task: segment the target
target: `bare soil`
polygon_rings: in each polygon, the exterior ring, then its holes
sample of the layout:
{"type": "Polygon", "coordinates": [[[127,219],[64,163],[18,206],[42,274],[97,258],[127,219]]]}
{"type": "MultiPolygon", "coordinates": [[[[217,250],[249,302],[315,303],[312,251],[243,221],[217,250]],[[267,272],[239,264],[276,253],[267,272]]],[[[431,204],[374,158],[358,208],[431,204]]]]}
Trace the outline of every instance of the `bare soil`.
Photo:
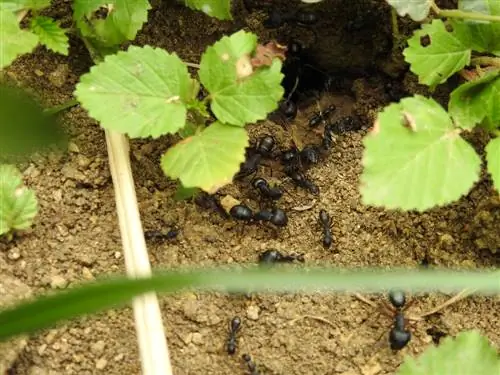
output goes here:
{"type": "MultiPolygon", "coordinates": [[[[352,55],[358,69],[373,72],[356,80],[351,94],[333,92],[322,94],[319,104],[323,109],[334,102],[338,108],[333,118],[352,113],[363,115],[364,131],[338,136],[331,154],[319,165],[310,169],[310,177],[321,187],[318,199],[295,187],[273,168],[262,166],[259,176],[279,179],[287,191],[280,204],[289,214],[289,225],[278,232],[263,225],[243,226],[188,202],[174,201],[175,183],[166,179],[159,168],[159,157],[170,145],[168,137],[153,141],[131,141],[137,194],[145,230],[180,229],[177,239],[150,242],[148,246],[153,266],[207,265],[255,262],[260,251],[271,248],[304,254],[308,265],[415,267],[425,264],[456,268],[497,267],[500,226],[500,202],[486,175],[460,202],[421,214],[385,211],[362,206],[358,190],[363,138],[375,110],[390,101],[386,77],[376,66],[392,60],[387,19],[377,20],[388,8],[370,1],[364,2],[371,10],[365,14],[358,6],[358,17],[370,17],[375,29],[345,26],[348,12],[355,12],[346,3],[325,1],[330,4],[315,41],[321,48],[352,55]],[[329,250],[323,249],[317,217],[320,209],[326,209],[333,218],[334,246],[329,250]],[[310,210],[294,212],[293,207],[309,205],[315,200],[310,210]],[[334,42],[322,44],[327,33],[334,42]],[[372,41],[387,39],[382,47],[372,41]]],[[[387,337],[392,320],[350,295],[254,295],[250,297],[191,292],[160,298],[175,374],[244,374],[241,353],[251,353],[263,374],[323,374],[364,375],[393,374],[406,355],[416,355],[434,343],[431,329],[452,336],[463,330],[478,329],[500,347],[498,298],[469,297],[412,326],[413,339],[405,349],[395,354],[388,348],[387,337]],[[243,318],[237,355],[231,357],[225,351],[228,323],[235,314],[243,318]]],[[[36,191],[41,208],[33,229],[12,242],[0,242],[0,257],[7,261],[6,271],[38,292],[60,288],[112,272],[125,272],[103,130],[78,106],[61,115],[71,137],[70,151],[63,155],[35,158],[24,166],[25,182],[36,191]]],[[[130,307],[84,318],[31,337],[15,364],[15,374],[140,374],[140,363],[130,307]]],[[[280,33],[312,39],[310,31],[291,27],[270,32],[261,27],[263,11],[239,9],[235,22],[219,22],[169,1],[156,2],[149,21],[133,44],[148,44],[176,52],[186,61],[196,62],[206,46],[245,25],[265,39],[280,33]]],[[[72,39],[70,59],[38,48],[34,54],[20,58],[8,71],[9,77],[41,94],[47,107],[69,100],[80,75],[89,70],[91,60],[82,44],[72,39]]],[[[253,138],[265,133],[275,135],[284,149],[290,143],[290,134],[270,120],[248,127],[253,138]]],[[[232,195],[256,209],[260,202],[246,181],[224,188],[223,193],[232,195]]],[[[450,296],[430,294],[416,297],[410,311],[417,315],[445,301],[450,296]]],[[[315,101],[302,109],[293,125],[305,139],[317,135],[307,131],[308,117],[318,108],[315,101]]],[[[62,1],[53,6],[49,13],[69,22],[70,18],[68,3],[62,1]]],[[[471,138],[478,149],[486,142],[486,135],[478,133],[471,138]]],[[[415,83],[415,78],[403,71],[398,82],[415,83]]],[[[341,69],[345,64],[330,68],[341,69]]]]}

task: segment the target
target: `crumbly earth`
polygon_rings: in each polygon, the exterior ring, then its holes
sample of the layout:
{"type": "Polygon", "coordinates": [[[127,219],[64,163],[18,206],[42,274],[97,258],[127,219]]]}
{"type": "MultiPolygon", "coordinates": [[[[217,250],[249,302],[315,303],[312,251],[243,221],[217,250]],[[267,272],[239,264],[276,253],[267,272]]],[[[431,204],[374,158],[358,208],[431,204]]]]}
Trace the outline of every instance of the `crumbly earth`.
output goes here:
{"type": "MultiPolygon", "coordinates": [[[[331,154],[309,173],[320,188],[321,196],[315,199],[285,180],[275,162],[260,168],[259,176],[280,181],[286,192],[280,204],[289,214],[289,226],[277,232],[263,225],[243,226],[188,202],[174,202],[175,184],[163,177],[158,159],[171,143],[168,137],[153,141],[132,141],[133,167],[143,224],[146,230],[180,229],[177,239],[149,242],[148,247],[153,267],[166,267],[254,262],[261,251],[271,248],[305,254],[307,264],[346,266],[417,267],[423,263],[452,268],[497,267],[500,225],[498,196],[486,176],[459,202],[421,214],[385,211],[362,206],[358,190],[364,135],[371,124],[367,120],[361,132],[338,136],[331,154]],[[317,217],[320,209],[326,209],[333,218],[334,245],[330,251],[323,248],[317,217]],[[310,210],[296,211],[293,207],[309,206],[310,210]]],[[[251,353],[263,374],[323,374],[364,375],[393,374],[406,355],[416,355],[432,344],[436,331],[452,336],[463,330],[478,329],[495,345],[500,346],[498,299],[482,297],[467,298],[414,325],[412,342],[402,352],[394,353],[388,348],[387,337],[391,320],[351,295],[273,295],[229,296],[217,293],[188,293],[160,297],[174,374],[244,374],[241,353],[251,353]],[[235,314],[243,318],[237,355],[230,357],[225,351],[228,322],[235,314]]],[[[1,270],[30,286],[35,293],[56,289],[113,272],[125,272],[103,130],[79,106],[63,113],[62,119],[72,138],[68,153],[35,158],[24,166],[25,182],[37,192],[41,210],[33,229],[10,242],[0,241],[0,256],[8,265],[1,270]]],[[[79,319],[31,337],[14,365],[15,374],[140,374],[140,366],[131,308],[126,308],[79,319]]],[[[204,47],[247,23],[249,29],[267,36],[258,24],[263,12],[240,9],[235,23],[215,21],[170,1],[157,1],[150,13],[150,20],[134,43],[158,46],[177,53],[186,61],[197,62],[204,47]]],[[[79,76],[89,70],[90,59],[81,43],[72,39],[70,59],[39,49],[34,54],[20,58],[8,71],[8,77],[41,94],[47,106],[63,103],[70,98],[79,76]]],[[[323,109],[334,102],[338,108],[333,118],[354,112],[368,118],[378,108],[390,100],[385,79],[380,73],[371,73],[370,77],[359,77],[351,95],[335,92],[322,95],[318,103],[323,109]]],[[[265,133],[273,134],[284,149],[291,140],[290,132],[269,120],[248,127],[253,138],[265,133]]],[[[293,125],[302,140],[310,143],[316,135],[308,130],[307,119],[318,107],[315,101],[301,110],[293,125]]],[[[255,208],[260,207],[258,198],[245,180],[222,190],[255,208]]],[[[409,312],[416,314],[427,311],[446,300],[450,296],[428,294],[416,296],[409,312]]],[[[317,43],[321,43],[321,34],[345,32],[331,26],[345,24],[346,19],[331,12],[330,30],[321,30],[317,43]]],[[[51,14],[69,21],[67,2],[60,1],[50,10],[51,14]]],[[[486,143],[486,135],[478,133],[472,136],[472,142],[479,149],[486,143]]],[[[350,53],[372,59],[381,51],[367,56],[362,46],[355,45],[350,53]]],[[[416,82],[407,74],[406,82],[416,82]]],[[[381,297],[370,296],[377,303],[381,297]]]]}

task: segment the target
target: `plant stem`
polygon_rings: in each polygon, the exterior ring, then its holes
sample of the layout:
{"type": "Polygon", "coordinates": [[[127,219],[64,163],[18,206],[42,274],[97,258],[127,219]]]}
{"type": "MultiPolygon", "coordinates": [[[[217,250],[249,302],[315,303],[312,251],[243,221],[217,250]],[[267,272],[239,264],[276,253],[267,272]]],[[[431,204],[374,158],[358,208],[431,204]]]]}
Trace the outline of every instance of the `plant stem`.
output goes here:
{"type": "Polygon", "coordinates": [[[48,115],[52,115],[79,104],[78,100],[76,99],[71,99],[59,105],[44,109],[44,113],[48,115]]]}
{"type": "Polygon", "coordinates": [[[391,19],[392,29],[393,39],[396,40],[400,37],[399,27],[398,22],[398,15],[395,9],[391,7],[391,19]]]}
{"type": "Polygon", "coordinates": [[[433,0],[430,5],[431,9],[435,12],[438,17],[454,18],[467,19],[482,21],[500,22],[500,16],[491,15],[477,12],[468,12],[456,9],[442,9],[437,6],[433,0]]]}
{"type": "Polygon", "coordinates": [[[483,56],[479,57],[476,57],[471,59],[471,64],[469,65],[478,65],[489,66],[500,67],[500,58],[498,57],[483,56]]]}
{"type": "Polygon", "coordinates": [[[185,65],[187,65],[188,67],[197,68],[195,69],[200,69],[200,65],[195,63],[185,62],[184,61],[185,65]]]}

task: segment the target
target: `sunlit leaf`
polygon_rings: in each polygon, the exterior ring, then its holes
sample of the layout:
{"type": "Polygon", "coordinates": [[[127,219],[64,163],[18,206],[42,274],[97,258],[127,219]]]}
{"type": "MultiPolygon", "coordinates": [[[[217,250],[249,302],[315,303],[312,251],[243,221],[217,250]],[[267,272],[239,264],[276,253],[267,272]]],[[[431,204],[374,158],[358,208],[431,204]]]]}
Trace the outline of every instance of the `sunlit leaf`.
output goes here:
{"type": "Polygon", "coordinates": [[[231,0],[185,0],[185,3],[189,8],[202,11],[209,16],[217,18],[223,20],[232,20],[231,9],[231,0]]]}
{"type": "Polygon", "coordinates": [[[255,50],[257,43],[256,35],[244,31],[240,31],[230,36],[226,36],[212,46],[208,47],[201,60],[199,74],[201,82],[210,94],[212,111],[221,122],[242,126],[248,123],[252,123],[266,118],[268,114],[278,107],[278,101],[282,98],[284,90],[280,83],[284,75],[280,72],[282,64],[277,57],[270,67],[262,67],[255,69],[250,62],[250,55],[255,50]]]}
{"type": "Polygon", "coordinates": [[[432,2],[432,0],[386,0],[391,6],[395,8],[399,16],[403,17],[409,15],[411,19],[418,22],[422,21],[428,16],[432,2]]]}
{"type": "Polygon", "coordinates": [[[361,189],[363,204],[381,206],[386,208],[423,211],[433,207],[443,205],[456,200],[469,191],[472,186],[479,178],[481,160],[472,147],[460,135],[459,129],[454,127],[452,122],[445,110],[435,100],[417,96],[403,99],[400,103],[387,106],[379,115],[374,129],[364,139],[363,171],[361,179],[361,189]]]}
{"type": "Polygon", "coordinates": [[[418,29],[408,41],[408,46],[403,52],[405,59],[410,65],[411,71],[419,76],[419,83],[425,84],[432,87],[444,82],[451,76],[469,64],[471,55],[471,44],[469,30],[465,24],[460,22],[449,22],[453,30],[448,32],[444,22],[439,19],[435,19],[429,24],[424,24],[421,29],[418,29]]]}
{"type": "Polygon", "coordinates": [[[60,27],[58,23],[52,19],[48,17],[42,16],[38,16],[32,19],[30,28],[39,38],[39,42],[47,47],[47,48],[64,55],[68,55],[69,43],[68,38],[64,30],[60,27]]]}
{"type": "Polygon", "coordinates": [[[0,164],[0,236],[14,230],[19,230],[28,229],[32,224],[32,222],[38,211],[38,204],[35,195],[33,191],[23,186],[20,172],[12,165],[0,164]]]}
{"type": "Polygon", "coordinates": [[[40,10],[49,6],[50,6],[50,0],[0,0],[0,9],[5,9],[14,12],[31,9],[34,10],[40,10]]]}
{"type": "Polygon", "coordinates": [[[500,193],[500,138],[497,137],[489,142],[486,148],[486,152],[487,168],[492,178],[495,189],[500,193]]]}
{"type": "Polygon", "coordinates": [[[447,337],[442,341],[438,347],[431,346],[416,358],[407,357],[398,370],[397,375],[451,375],[496,374],[500,374],[500,361],[496,349],[491,345],[486,337],[481,335],[479,331],[474,330],[470,331],[460,332],[455,338],[447,337]]]}
{"type": "Polygon", "coordinates": [[[215,122],[199,133],[183,140],[176,145],[170,148],[162,158],[161,165],[166,175],[172,178],[179,178],[183,186],[187,188],[198,187],[208,192],[214,192],[223,186],[231,182],[233,177],[237,172],[245,157],[245,149],[248,145],[248,135],[244,129],[215,122]]]}
{"type": "Polygon", "coordinates": [[[196,95],[193,88],[195,84],[189,75],[187,68],[175,53],[171,54],[159,48],[131,46],[128,50],[119,52],[115,55],[107,56],[103,62],[91,68],[90,72],[82,76],[75,92],[75,96],[89,112],[90,116],[99,121],[102,127],[130,135],[132,137],[152,137],[156,138],[164,134],[175,133],[186,124],[186,102],[192,101],[196,95]]]}

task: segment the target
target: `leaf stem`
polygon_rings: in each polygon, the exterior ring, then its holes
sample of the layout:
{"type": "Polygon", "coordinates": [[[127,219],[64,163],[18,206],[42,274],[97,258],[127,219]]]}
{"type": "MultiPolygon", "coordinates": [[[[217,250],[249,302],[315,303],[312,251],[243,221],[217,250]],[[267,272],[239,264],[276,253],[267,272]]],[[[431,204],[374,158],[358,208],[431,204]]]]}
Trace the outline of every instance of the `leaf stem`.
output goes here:
{"type": "Polygon", "coordinates": [[[498,57],[484,56],[479,56],[481,57],[476,57],[471,59],[471,61],[470,65],[478,65],[489,66],[500,67],[500,58],[498,57]]]}
{"type": "Polygon", "coordinates": [[[430,5],[431,9],[435,12],[438,17],[449,18],[453,18],[468,19],[482,21],[500,22],[500,16],[492,15],[476,12],[468,12],[456,9],[442,9],[437,6],[433,0],[430,5]]]}
{"type": "Polygon", "coordinates": [[[48,115],[52,115],[79,104],[78,100],[76,99],[71,99],[59,105],[44,109],[44,113],[48,115]]]}
{"type": "Polygon", "coordinates": [[[398,39],[400,36],[398,21],[398,16],[396,11],[395,8],[391,7],[391,19],[392,29],[393,39],[398,39]]]}

